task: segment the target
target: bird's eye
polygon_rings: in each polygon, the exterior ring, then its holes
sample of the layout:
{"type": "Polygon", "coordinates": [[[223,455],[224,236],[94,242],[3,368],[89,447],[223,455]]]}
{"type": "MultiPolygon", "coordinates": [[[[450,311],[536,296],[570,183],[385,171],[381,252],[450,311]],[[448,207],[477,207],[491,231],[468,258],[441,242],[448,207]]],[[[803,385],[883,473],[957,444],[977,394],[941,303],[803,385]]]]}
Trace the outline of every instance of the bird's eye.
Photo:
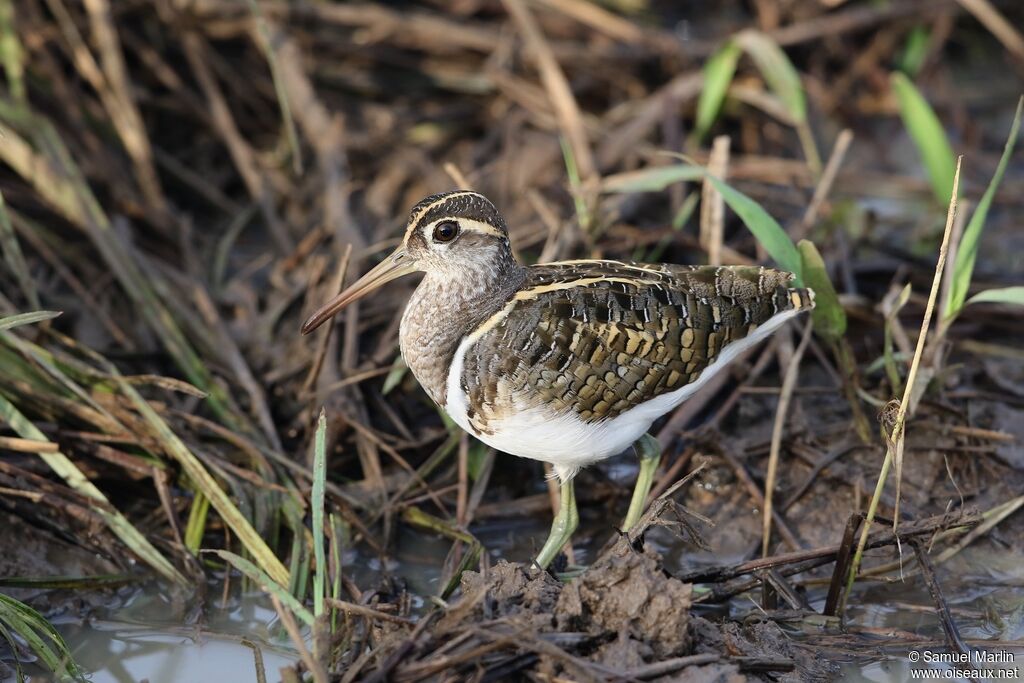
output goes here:
{"type": "Polygon", "coordinates": [[[433,232],[433,240],[438,243],[444,243],[451,242],[459,233],[459,224],[455,221],[449,220],[445,220],[436,225],[433,232]]]}

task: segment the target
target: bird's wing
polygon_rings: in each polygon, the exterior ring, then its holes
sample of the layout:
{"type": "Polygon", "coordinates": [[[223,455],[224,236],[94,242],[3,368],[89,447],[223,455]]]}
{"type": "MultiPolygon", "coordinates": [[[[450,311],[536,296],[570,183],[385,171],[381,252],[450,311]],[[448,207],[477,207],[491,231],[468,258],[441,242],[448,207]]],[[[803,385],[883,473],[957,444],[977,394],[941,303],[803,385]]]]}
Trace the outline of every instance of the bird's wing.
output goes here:
{"type": "Polygon", "coordinates": [[[460,387],[466,395],[470,421],[477,430],[487,432],[487,422],[528,406],[545,405],[560,415],[570,410],[587,423],[612,418],[639,404],[692,383],[730,345],[740,345],[758,327],[783,314],[813,307],[813,295],[807,290],[788,287],[792,274],[761,267],[717,267],[627,264],[609,261],[570,261],[530,267],[527,284],[497,313],[473,331],[464,352],[460,387]]]}

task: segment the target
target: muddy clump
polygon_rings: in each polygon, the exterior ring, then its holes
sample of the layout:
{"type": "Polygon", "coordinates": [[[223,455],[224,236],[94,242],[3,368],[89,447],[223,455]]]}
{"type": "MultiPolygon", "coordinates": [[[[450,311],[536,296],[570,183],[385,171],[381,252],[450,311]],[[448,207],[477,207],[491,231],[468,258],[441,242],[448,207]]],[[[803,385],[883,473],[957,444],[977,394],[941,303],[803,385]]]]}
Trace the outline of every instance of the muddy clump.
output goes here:
{"type": "Polygon", "coordinates": [[[813,661],[790,643],[782,630],[770,623],[720,625],[692,613],[693,586],[669,575],[662,569],[662,558],[649,549],[641,553],[625,543],[617,543],[580,575],[564,583],[535,567],[502,561],[484,572],[465,572],[462,577],[462,597],[453,603],[411,649],[415,652],[395,668],[397,676],[442,667],[450,675],[463,676],[483,672],[502,675],[502,680],[518,680],[525,675],[566,676],[581,680],[609,680],[623,677],[662,681],[698,681],[734,683],[750,680],[818,680],[827,675],[828,666],[813,661]],[[762,671],[748,665],[753,661],[775,663],[775,670],[762,671]],[[453,653],[451,643],[462,643],[453,653]],[[464,660],[456,652],[466,651],[464,660]]]}
{"type": "Polygon", "coordinates": [[[593,634],[614,633],[617,637],[616,643],[631,641],[644,645],[655,658],[668,658],[689,653],[692,643],[690,632],[690,614],[692,587],[662,573],[659,560],[646,554],[628,553],[609,557],[606,561],[592,567],[562,589],[556,608],[556,619],[559,629],[565,631],[578,630],[593,634]]]}

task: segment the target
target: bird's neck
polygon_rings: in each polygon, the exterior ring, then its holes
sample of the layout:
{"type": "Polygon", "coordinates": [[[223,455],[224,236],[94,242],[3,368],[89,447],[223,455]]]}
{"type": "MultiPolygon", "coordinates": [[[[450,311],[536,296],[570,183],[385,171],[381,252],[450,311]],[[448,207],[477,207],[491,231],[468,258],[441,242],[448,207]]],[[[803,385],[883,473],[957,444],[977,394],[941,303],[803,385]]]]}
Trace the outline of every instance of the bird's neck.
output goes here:
{"type": "Polygon", "coordinates": [[[400,335],[401,352],[406,363],[430,397],[440,405],[445,406],[448,373],[455,353],[463,338],[492,315],[500,310],[521,286],[526,277],[526,270],[509,255],[489,264],[485,267],[461,270],[456,273],[428,272],[409,300],[401,322],[400,335]]]}

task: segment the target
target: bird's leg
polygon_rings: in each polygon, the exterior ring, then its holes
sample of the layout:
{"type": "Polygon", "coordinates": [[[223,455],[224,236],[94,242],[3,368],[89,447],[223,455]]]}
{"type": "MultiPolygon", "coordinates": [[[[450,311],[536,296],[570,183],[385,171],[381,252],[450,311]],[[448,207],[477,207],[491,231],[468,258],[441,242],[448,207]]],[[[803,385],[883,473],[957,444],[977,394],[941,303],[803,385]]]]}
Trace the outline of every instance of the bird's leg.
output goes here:
{"type": "Polygon", "coordinates": [[[579,519],[576,504],[573,479],[569,478],[560,484],[560,501],[558,514],[555,516],[549,536],[536,559],[536,563],[542,568],[546,568],[570,539],[577,527],[579,519]]]}
{"type": "Polygon", "coordinates": [[[654,475],[660,461],[661,451],[659,442],[649,434],[645,434],[635,442],[634,448],[640,460],[639,472],[630,504],[624,524],[623,531],[629,531],[639,521],[644,511],[645,503],[653,482],[654,475]]]}

